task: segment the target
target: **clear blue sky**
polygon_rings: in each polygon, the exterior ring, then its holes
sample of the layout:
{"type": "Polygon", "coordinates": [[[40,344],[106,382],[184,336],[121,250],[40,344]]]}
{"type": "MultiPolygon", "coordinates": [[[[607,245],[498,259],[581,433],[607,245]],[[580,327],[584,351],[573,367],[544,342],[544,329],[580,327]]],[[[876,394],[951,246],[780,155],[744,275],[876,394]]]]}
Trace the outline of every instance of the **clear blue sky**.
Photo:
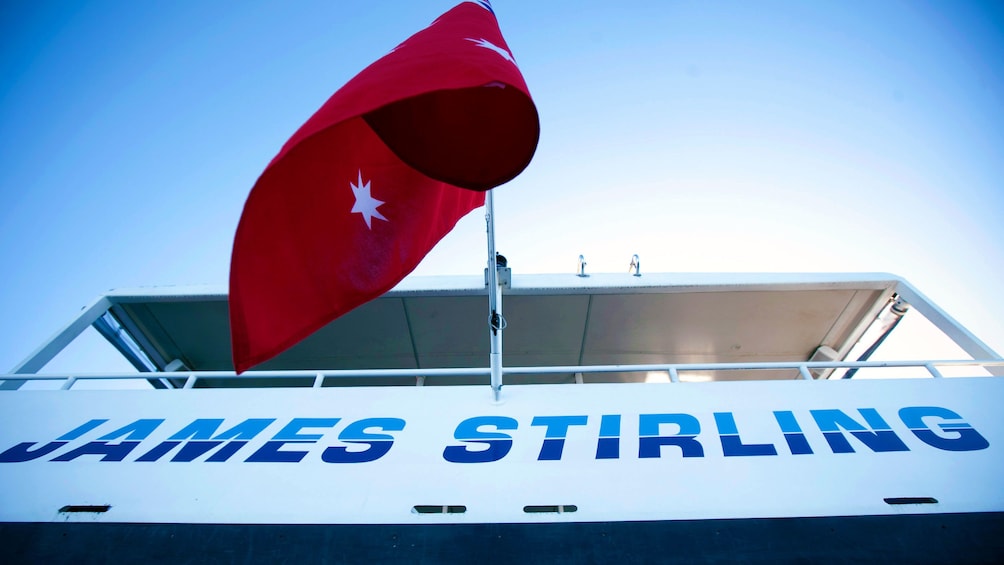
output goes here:
{"type": "MultiPolygon", "coordinates": [[[[645,271],[888,271],[904,276],[995,348],[1004,353],[1004,70],[1004,3],[951,1],[594,2],[495,0],[495,12],[539,108],[542,130],[537,156],[522,175],[497,191],[498,246],[516,272],[571,272],[581,252],[593,272],[626,270],[631,254],[640,253],[645,271]]],[[[291,133],[346,80],[454,4],[451,0],[240,1],[98,2],[1,1],[0,12],[0,370],[9,369],[105,289],[163,284],[226,283],[232,238],[245,197],[261,171],[291,133]]],[[[484,265],[484,214],[475,211],[429,257],[416,274],[478,274],[484,265]]]]}

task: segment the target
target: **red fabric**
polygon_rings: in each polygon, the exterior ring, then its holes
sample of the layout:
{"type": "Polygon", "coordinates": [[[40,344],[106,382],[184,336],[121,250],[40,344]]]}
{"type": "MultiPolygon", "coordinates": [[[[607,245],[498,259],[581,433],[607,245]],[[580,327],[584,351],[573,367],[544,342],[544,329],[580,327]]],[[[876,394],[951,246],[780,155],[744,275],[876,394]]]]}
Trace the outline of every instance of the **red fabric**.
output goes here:
{"type": "Polygon", "coordinates": [[[460,4],[363,71],[335,93],[286,143],[256,182],[245,205],[235,237],[231,263],[229,306],[234,367],[238,373],[276,356],[332,320],[389,290],[408,274],[461,217],[484,203],[484,191],[510,180],[526,167],[536,148],[540,125],[529,92],[490,11],[473,2],[460,4]]]}

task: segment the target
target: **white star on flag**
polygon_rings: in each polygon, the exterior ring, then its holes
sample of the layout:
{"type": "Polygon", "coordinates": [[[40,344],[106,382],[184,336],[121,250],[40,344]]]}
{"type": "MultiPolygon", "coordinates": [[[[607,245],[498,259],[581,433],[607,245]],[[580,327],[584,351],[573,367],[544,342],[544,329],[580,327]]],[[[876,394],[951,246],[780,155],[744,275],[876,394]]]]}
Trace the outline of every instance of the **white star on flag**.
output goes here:
{"type": "Polygon", "coordinates": [[[388,221],[376,208],[385,203],[372,197],[370,193],[370,182],[363,183],[360,170],[358,174],[358,184],[349,183],[355,197],[355,201],[351,213],[360,213],[363,217],[368,229],[371,229],[371,218],[376,218],[384,221],[388,221]]]}
{"type": "Polygon", "coordinates": [[[470,38],[465,38],[469,41],[474,42],[477,46],[489,49],[497,53],[509,62],[515,64],[515,62],[510,53],[506,50],[482,38],[478,39],[470,38]]]}

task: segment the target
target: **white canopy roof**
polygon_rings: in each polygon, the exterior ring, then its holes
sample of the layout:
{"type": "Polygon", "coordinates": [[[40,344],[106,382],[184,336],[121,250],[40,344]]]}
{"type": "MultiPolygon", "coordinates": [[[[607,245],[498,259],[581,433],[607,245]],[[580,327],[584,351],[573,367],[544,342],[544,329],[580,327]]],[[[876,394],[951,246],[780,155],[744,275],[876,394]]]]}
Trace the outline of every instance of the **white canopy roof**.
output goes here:
{"type": "MultiPolygon", "coordinates": [[[[504,291],[503,312],[508,325],[504,332],[503,359],[505,367],[675,363],[802,361],[810,359],[820,346],[828,346],[842,356],[847,353],[895,292],[899,279],[890,275],[653,274],[647,275],[513,275],[504,291]]],[[[410,278],[390,292],[331,323],[275,359],[255,368],[263,370],[487,367],[489,350],[486,286],[480,277],[410,278]]],[[[160,369],[177,358],[191,371],[232,370],[226,294],[221,292],[177,288],[112,292],[110,311],[160,369]]],[[[713,374],[711,378],[797,378],[797,370],[750,373],[732,371],[713,374]]],[[[513,376],[505,382],[572,382],[574,373],[542,376],[513,376]]],[[[591,380],[615,381],[644,379],[644,374],[606,373],[591,380]]],[[[429,377],[426,384],[482,382],[478,377],[459,381],[454,377],[429,377]]],[[[220,386],[240,386],[240,381],[219,381],[220,386]]],[[[215,386],[210,377],[198,386],[215,386]]],[[[405,380],[387,378],[386,385],[405,380]]],[[[339,384],[359,384],[344,378],[339,384]]]]}

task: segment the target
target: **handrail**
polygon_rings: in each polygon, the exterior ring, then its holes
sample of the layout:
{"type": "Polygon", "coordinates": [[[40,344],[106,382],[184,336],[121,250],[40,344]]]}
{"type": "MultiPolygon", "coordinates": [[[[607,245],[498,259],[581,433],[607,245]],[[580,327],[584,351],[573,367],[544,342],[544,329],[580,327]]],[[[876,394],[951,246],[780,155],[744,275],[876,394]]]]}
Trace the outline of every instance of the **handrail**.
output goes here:
{"type": "MultiPolygon", "coordinates": [[[[964,360],[872,361],[863,362],[833,361],[723,363],[669,363],[659,364],[560,366],[511,366],[503,368],[506,375],[536,375],[569,373],[664,372],[670,376],[670,382],[680,382],[679,373],[699,371],[766,370],[798,370],[803,380],[812,380],[810,370],[852,368],[897,368],[918,367],[926,369],[935,379],[943,377],[938,367],[976,366],[983,367],[1004,367],[1004,359],[964,360]]],[[[192,388],[196,380],[207,378],[227,380],[240,380],[260,378],[279,379],[310,378],[315,388],[326,378],[447,377],[476,376],[490,377],[491,369],[487,367],[470,368],[386,369],[298,370],[274,371],[248,371],[238,375],[232,371],[190,371],[170,372],[66,374],[20,374],[0,375],[0,380],[10,379],[44,381],[67,381],[62,390],[70,389],[73,384],[82,380],[169,379],[187,379],[184,388],[192,388]]]]}

